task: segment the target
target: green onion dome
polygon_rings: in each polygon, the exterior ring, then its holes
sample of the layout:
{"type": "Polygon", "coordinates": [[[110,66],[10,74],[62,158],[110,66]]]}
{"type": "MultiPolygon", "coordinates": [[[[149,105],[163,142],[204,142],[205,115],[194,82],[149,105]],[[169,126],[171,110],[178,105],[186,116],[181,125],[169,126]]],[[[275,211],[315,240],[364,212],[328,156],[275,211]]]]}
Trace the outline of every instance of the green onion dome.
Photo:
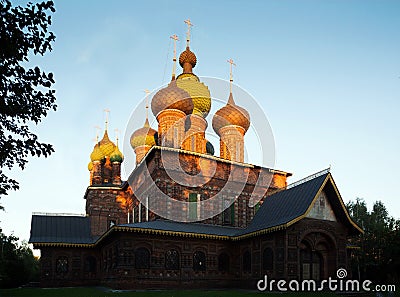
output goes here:
{"type": "Polygon", "coordinates": [[[119,149],[117,145],[113,153],[111,153],[110,157],[110,161],[113,162],[117,162],[122,163],[122,162],[124,159],[124,157],[122,153],[119,149]]]}

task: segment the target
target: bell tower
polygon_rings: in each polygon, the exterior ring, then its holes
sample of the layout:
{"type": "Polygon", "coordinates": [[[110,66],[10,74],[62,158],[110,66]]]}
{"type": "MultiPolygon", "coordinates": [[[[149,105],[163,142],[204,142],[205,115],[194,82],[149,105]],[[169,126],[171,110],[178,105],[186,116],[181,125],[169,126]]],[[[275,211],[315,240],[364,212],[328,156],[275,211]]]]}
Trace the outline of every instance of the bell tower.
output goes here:
{"type": "Polygon", "coordinates": [[[104,233],[113,224],[127,223],[127,202],[130,198],[123,191],[121,187],[121,167],[124,157],[118,146],[118,134],[115,143],[110,140],[108,133],[108,116],[109,110],[105,109],[106,117],[104,134],[99,142],[97,134],[96,139],[96,143],[90,156],[91,160],[88,165],[90,173],[90,183],[84,197],[86,200],[86,214],[90,217],[91,229],[92,235],[96,236],[104,233]]]}

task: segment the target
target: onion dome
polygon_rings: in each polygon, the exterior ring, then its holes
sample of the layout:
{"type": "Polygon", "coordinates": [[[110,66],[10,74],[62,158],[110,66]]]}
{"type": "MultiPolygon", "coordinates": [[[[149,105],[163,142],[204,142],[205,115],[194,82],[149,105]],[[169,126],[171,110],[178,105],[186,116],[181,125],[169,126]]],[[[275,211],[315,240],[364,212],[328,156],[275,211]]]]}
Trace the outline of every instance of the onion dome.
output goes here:
{"type": "Polygon", "coordinates": [[[99,143],[101,151],[103,152],[104,156],[110,156],[110,154],[114,151],[116,147],[114,143],[109,139],[107,130],[106,129],[104,135],[102,139],[99,143]]]}
{"type": "Polygon", "coordinates": [[[179,61],[180,66],[184,69],[184,73],[190,73],[192,72],[192,68],[194,68],[197,62],[197,59],[195,54],[191,51],[190,52],[189,46],[187,46],[185,51],[184,51],[180,54],[179,61]]]}
{"type": "Polygon", "coordinates": [[[115,149],[111,154],[110,157],[110,161],[113,162],[117,162],[121,163],[123,161],[124,157],[122,153],[119,149],[117,145],[115,149]]]}
{"type": "Polygon", "coordinates": [[[172,80],[168,86],[158,91],[154,96],[151,103],[151,108],[154,115],[156,116],[162,111],[166,109],[175,109],[183,111],[187,115],[192,113],[193,109],[193,103],[191,98],[189,94],[184,90],[178,87],[177,86],[176,80],[172,80]]]}
{"type": "Polygon", "coordinates": [[[211,108],[211,97],[210,92],[208,88],[204,83],[200,82],[199,78],[195,75],[191,73],[184,73],[179,75],[176,81],[176,85],[187,92],[191,98],[193,102],[193,113],[202,117],[205,118],[208,114],[211,108]]]}
{"type": "Polygon", "coordinates": [[[250,116],[248,112],[244,108],[237,106],[234,101],[232,93],[230,93],[227,105],[218,110],[214,115],[212,123],[214,131],[219,135],[219,130],[223,127],[230,125],[234,125],[242,127],[246,132],[250,125],[250,116]]]}
{"type": "Polygon", "coordinates": [[[156,145],[157,133],[157,131],[151,128],[149,124],[147,117],[145,123],[143,127],[137,130],[131,135],[130,142],[133,149],[140,146],[145,145],[152,146],[156,145]]]}
{"type": "Polygon", "coordinates": [[[91,161],[101,161],[105,156],[105,155],[101,149],[99,143],[96,143],[92,152],[90,156],[91,161]]]}
{"type": "Polygon", "coordinates": [[[215,151],[214,147],[210,141],[207,141],[206,144],[206,153],[210,155],[214,155],[215,151]]]}
{"type": "Polygon", "coordinates": [[[92,171],[93,167],[93,163],[91,162],[89,162],[88,165],[88,170],[91,171],[92,171]]]}

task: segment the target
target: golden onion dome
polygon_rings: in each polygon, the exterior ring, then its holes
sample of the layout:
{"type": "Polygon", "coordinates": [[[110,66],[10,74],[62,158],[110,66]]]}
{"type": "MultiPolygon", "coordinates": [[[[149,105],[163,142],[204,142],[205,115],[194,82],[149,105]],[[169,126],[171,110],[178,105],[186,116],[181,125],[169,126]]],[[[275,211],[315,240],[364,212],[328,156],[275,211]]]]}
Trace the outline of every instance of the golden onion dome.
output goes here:
{"type": "Polygon", "coordinates": [[[96,143],[92,152],[90,156],[91,161],[101,161],[105,156],[105,155],[101,149],[99,143],[96,143]]]}
{"type": "Polygon", "coordinates": [[[250,116],[248,112],[243,108],[235,104],[232,93],[231,92],[228,100],[227,105],[218,110],[214,115],[212,123],[214,131],[220,136],[219,132],[221,128],[229,125],[234,125],[242,127],[246,132],[250,125],[250,116]]]}
{"type": "Polygon", "coordinates": [[[193,102],[189,94],[184,90],[178,87],[177,86],[176,80],[172,80],[168,86],[158,91],[154,96],[151,103],[151,108],[154,115],[157,116],[158,113],[166,109],[175,109],[183,111],[187,115],[192,113],[193,109],[193,102]]]}
{"type": "Polygon", "coordinates": [[[110,156],[110,155],[115,149],[115,144],[109,139],[107,130],[106,129],[103,137],[100,141],[99,143],[101,151],[103,152],[104,156],[110,156]]]}
{"type": "Polygon", "coordinates": [[[179,63],[182,68],[184,68],[184,72],[186,73],[185,69],[191,72],[191,69],[194,68],[197,62],[197,59],[195,54],[191,51],[190,52],[189,46],[187,46],[185,51],[183,51],[180,55],[179,59],[179,63]]]}
{"type": "Polygon", "coordinates": [[[137,130],[131,135],[130,142],[133,149],[140,146],[145,145],[152,146],[156,145],[157,131],[151,128],[149,124],[147,117],[145,123],[143,127],[137,130]]]}
{"type": "Polygon", "coordinates": [[[204,83],[200,82],[199,78],[195,75],[191,73],[183,73],[177,77],[176,83],[178,87],[184,90],[189,94],[192,99],[193,103],[193,113],[202,117],[205,118],[208,114],[211,108],[211,96],[210,92],[208,88],[204,83]]]}
{"type": "Polygon", "coordinates": [[[122,153],[119,149],[117,145],[115,149],[111,154],[110,157],[110,161],[113,162],[117,162],[122,163],[122,162],[124,159],[124,157],[122,153]]]}
{"type": "Polygon", "coordinates": [[[88,164],[88,170],[91,171],[92,171],[93,167],[93,163],[90,161],[88,164]]]}

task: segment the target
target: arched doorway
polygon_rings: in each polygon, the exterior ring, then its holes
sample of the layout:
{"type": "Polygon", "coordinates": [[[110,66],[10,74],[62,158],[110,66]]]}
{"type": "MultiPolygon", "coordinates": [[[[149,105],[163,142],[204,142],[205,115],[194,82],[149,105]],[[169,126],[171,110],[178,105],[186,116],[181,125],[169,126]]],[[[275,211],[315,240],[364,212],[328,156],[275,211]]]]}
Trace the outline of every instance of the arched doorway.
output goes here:
{"type": "Polygon", "coordinates": [[[300,253],[301,268],[300,266],[301,274],[301,279],[311,279],[316,281],[320,281],[322,279],[324,267],[323,266],[323,259],[321,254],[317,251],[311,249],[310,247],[306,247],[306,248],[301,250],[300,253]]]}
{"type": "Polygon", "coordinates": [[[336,243],[332,237],[322,232],[308,232],[303,238],[300,243],[300,253],[299,257],[300,263],[300,279],[311,279],[318,281],[326,279],[330,276],[334,276],[337,268],[336,253],[336,243]]]}

